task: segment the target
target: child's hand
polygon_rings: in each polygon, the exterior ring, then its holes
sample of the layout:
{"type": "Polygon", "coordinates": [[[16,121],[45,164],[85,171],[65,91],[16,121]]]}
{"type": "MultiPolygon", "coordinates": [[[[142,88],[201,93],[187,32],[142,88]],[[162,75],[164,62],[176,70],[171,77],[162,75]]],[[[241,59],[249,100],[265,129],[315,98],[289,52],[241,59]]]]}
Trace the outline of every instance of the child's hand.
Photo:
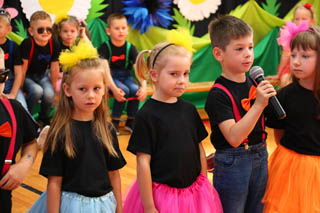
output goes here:
{"type": "Polygon", "coordinates": [[[112,91],[114,97],[117,101],[121,102],[126,101],[125,94],[125,93],[122,89],[118,88],[114,89],[114,91],[112,91]]]}
{"type": "Polygon", "coordinates": [[[147,89],[144,87],[140,87],[136,94],[136,96],[137,96],[139,101],[144,101],[146,99],[147,95],[147,89]]]}
{"type": "Polygon", "coordinates": [[[276,92],[274,88],[270,82],[266,80],[260,82],[256,89],[256,99],[255,104],[259,105],[260,107],[265,108],[268,104],[270,96],[271,97],[276,95],[276,92]]]}

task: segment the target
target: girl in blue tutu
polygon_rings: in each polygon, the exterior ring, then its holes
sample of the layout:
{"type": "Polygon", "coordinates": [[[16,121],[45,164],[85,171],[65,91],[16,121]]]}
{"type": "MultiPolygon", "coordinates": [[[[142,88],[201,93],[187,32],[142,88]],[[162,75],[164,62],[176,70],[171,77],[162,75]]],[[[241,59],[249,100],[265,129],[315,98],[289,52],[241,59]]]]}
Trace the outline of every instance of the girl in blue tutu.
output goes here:
{"type": "Polygon", "coordinates": [[[48,178],[47,191],[43,193],[37,201],[28,212],[84,212],[88,213],[93,212],[112,212],[121,211],[122,207],[120,177],[118,170],[123,167],[126,163],[119,149],[116,133],[107,119],[106,73],[103,60],[99,59],[96,49],[91,44],[81,40],[78,45],[71,48],[71,51],[67,51],[62,53],[59,58],[61,64],[64,72],[58,107],[49,130],[44,146],[44,154],[40,170],[40,174],[48,178]]]}

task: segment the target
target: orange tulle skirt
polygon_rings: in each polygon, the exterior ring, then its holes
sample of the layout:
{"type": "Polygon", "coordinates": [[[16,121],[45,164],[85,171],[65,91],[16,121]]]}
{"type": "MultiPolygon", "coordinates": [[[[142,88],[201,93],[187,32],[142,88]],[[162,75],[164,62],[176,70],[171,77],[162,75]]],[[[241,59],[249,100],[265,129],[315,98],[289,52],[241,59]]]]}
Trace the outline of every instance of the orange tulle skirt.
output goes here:
{"type": "Polygon", "coordinates": [[[264,212],[291,213],[320,213],[320,156],[315,156],[300,154],[279,145],[270,158],[269,165],[269,177],[266,192],[262,202],[265,204],[264,208],[264,212]]]}

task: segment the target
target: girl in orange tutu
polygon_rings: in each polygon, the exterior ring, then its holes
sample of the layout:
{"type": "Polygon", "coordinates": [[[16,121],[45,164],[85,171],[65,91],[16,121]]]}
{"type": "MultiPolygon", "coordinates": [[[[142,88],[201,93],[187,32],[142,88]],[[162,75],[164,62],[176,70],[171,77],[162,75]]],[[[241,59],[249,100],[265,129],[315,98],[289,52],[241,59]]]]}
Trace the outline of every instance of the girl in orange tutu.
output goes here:
{"type": "Polygon", "coordinates": [[[302,212],[311,213],[320,212],[320,33],[320,28],[316,27],[312,27],[305,31],[295,35],[290,44],[291,53],[290,66],[292,72],[294,76],[293,82],[279,91],[278,98],[287,114],[286,118],[282,120],[268,120],[268,126],[275,128],[275,133],[278,146],[270,158],[269,169],[269,178],[266,192],[263,201],[265,205],[264,212],[275,212],[279,213],[286,212],[302,212]]]}

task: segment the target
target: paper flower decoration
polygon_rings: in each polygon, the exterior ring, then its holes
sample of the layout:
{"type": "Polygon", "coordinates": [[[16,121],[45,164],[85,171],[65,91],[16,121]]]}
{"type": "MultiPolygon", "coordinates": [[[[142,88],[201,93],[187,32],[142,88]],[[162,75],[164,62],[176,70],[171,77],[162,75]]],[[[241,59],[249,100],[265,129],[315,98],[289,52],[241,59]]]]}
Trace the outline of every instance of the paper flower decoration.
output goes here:
{"type": "MultiPolygon", "coordinates": [[[[5,8],[5,9],[9,14],[11,19],[15,18],[18,14],[18,11],[14,8],[5,8]]],[[[0,0],[0,8],[4,7],[3,6],[4,0],[0,0]]]]}
{"type": "Polygon", "coordinates": [[[55,17],[58,16],[64,15],[66,14],[75,16],[79,19],[85,19],[88,14],[89,10],[91,6],[91,1],[85,0],[20,0],[23,11],[26,15],[26,16],[29,20],[31,16],[35,11],[41,10],[46,11],[51,16],[52,20],[55,20],[55,17]]]}
{"type": "Polygon", "coordinates": [[[277,38],[278,44],[282,46],[284,50],[289,50],[290,48],[290,44],[291,40],[296,34],[300,32],[307,31],[309,28],[307,21],[302,21],[300,25],[298,26],[292,22],[291,21],[287,21],[285,26],[281,29],[280,30],[280,35],[278,39],[277,38]]]}
{"type": "Polygon", "coordinates": [[[182,15],[187,19],[191,21],[199,21],[209,17],[211,13],[215,13],[221,3],[221,0],[174,0],[174,2],[178,7],[182,15]]]}
{"type": "Polygon", "coordinates": [[[125,5],[123,10],[125,15],[128,17],[128,24],[132,24],[132,28],[139,30],[142,35],[145,31],[149,32],[149,27],[154,26],[159,26],[164,28],[168,27],[173,19],[169,14],[170,8],[172,1],[170,0],[122,0],[125,5]]]}

